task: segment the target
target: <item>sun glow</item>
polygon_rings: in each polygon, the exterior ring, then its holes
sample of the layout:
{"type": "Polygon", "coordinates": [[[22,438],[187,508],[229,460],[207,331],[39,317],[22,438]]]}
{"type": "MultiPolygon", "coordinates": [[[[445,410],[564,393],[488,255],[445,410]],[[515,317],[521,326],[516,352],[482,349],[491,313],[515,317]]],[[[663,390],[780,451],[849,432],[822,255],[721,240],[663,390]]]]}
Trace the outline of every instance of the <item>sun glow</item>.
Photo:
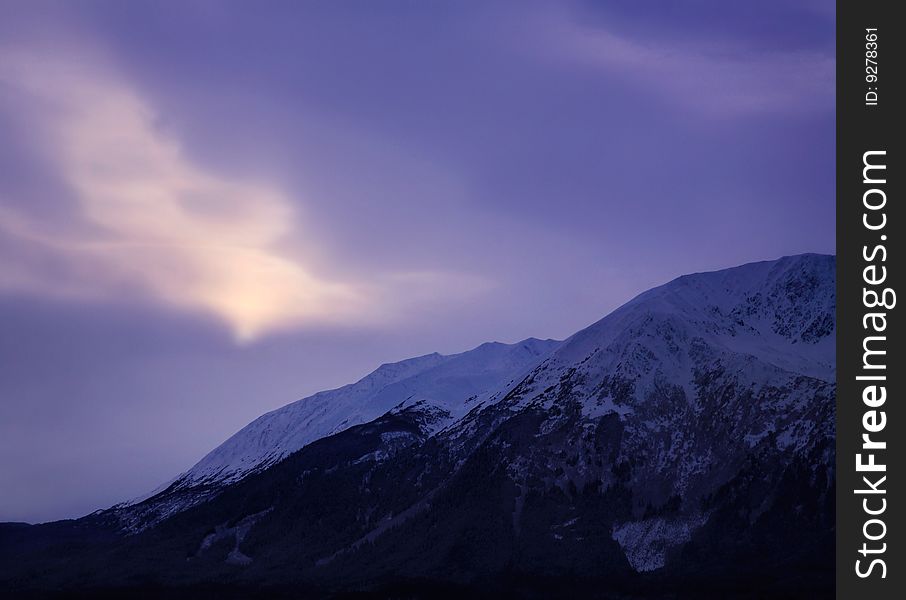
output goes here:
{"type": "MultiPolygon", "coordinates": [[[[0,63],[0,82],[23,100],[23,114],[40,132],[41,146],[74,194],[76,213],[82,222],[72,224],[63,236],[51,232],[37,219],[0,210],[0,228],[17,240],[41,245],[43,250],[85,273],[79,284],[95,290],[125,285],[136,287],[173,307],[209,312],[228,324],[238,341],[249,341],[268,331],[289,325],[334,322],[357,318],[366,310],[362,287],[321,277],[299,257],[286,252],[279,244],[290,237],[301,236],[289,199],[278,190],[264,184],[237,180],[205,169],[188,157],[179,143],[156,126],[156,114],[137,92],[107,73],[82,68],[46,56],[5,53],[0,63]]],[[[53,280],[31,278],[27,283],[52,293],[53,280]]]]}

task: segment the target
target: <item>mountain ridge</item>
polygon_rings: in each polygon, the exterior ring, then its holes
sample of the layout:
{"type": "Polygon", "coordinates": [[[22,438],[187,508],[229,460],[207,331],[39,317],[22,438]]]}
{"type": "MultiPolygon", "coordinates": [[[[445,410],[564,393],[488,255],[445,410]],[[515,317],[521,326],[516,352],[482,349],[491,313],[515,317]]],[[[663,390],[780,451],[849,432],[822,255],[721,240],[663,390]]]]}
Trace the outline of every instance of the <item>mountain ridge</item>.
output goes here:
{"type": "Polygon", "coordinates": [[[433,373],[435,379],[456,378],[456,370],[464,362],[474,367],[476,363],[497,361],[498,369],[486,369],[488,375],[479,382],[466,381],[461,377],[456,381],[473,395],[478,395],[514,376],[523,368],[558,345],[559,341],[529,338],[513,344],[486,342],[469,351],[448,355],[432,353],[392,363],[385,363],[358,381],[332,390],[322,391],[264,414],[251,422],[203,458],[179,478],[189,485],[202,483],[234,481],[251,472],[270,465],[307,444],[320,438],[375,418],[414,396],[448,410],[453,410],[445,389],[426,389],[413,380],[426,373],[433,373]],[[257,437],[258,446],[250,449],[242,447],[248,437],[257,437]],[[239,451],[238,459],[233,453],[239,451]]]}
{"type": "Polygon", "coordinates": [[[123,585],[136,577],[172,585],[203,581],[266,582],[323,586],[336,592],[409,579],[447,585],[483,585],[521,574],[595,587],[603,580],[610,590],[649,586],[665,594],[694,582],[704,596],[730,596],[703,573],[724,573],[763,591],[793,585],[824,594],[833,583],[835,257],[802,255],[679,278],[642,294],[567,339],[537,348],[489,344],[451,358],[428,358],[399,379],[385,368],[387,395],[378,397],[375,418],[338,428],[242,478],[173,486],[138,505],[119,507],[71,524],[0,531],[0,559],[21,539],[37,545],[14,576],[25,582],[57,564],[56,585],[72,586],[99,555],[110,570],[93,576],[95,585],[123,585]],[[70,551],[51,551],[34,540],[43,531],[80,540],[85,554],[76,561],[70,551]],[[777,579],[780,572],[803,573],[796,581],[777,579]],[[70,527],[94,532],[90,541],[70,527]]]}

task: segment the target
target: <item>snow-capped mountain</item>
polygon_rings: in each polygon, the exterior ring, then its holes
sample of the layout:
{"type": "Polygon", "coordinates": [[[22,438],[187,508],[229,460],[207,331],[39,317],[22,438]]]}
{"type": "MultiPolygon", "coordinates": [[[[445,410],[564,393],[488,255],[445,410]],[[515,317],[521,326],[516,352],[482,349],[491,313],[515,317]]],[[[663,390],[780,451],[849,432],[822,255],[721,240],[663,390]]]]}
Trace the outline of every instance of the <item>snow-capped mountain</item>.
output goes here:
{"type": "MultiPolygon", "coordinates": [[[[570,584],[588,591],[605,582],[610,590],[646,588],[653,595],[668,593],[677,582],[723,597],[721,574],[737,573],[756,593],[826,591],[833,581],[835,257],[804,255],[680,278],[645,293],[561,343],[530,340],[515,345],[489,344],[456,356],[431,355],[382,367],[356,384],[307,398],[258,419],[209,455],[165,491],[145,501],[92,516],[78,526],[118,540],[104,556],[118,567],[115,584],[140,575],[155,581],[195,582],[208,577],[313,585],[341,591],[399,579],[468,585],[508,578],[506,586],[533,584],[520,574],[548,578],[560,596],[570,584]]],[[[23,562],[46,574],[49,560],[57,560],[60,586],[86,572],[68,549],[23,562]]]]}
{"type": "Polygon", "coordinates": [[[803,255],[715,272],[685,276],[641,295],[593,325],[570,337],[497,404],[467,417],[443,433],[461,453],[522,413],[538,414],[537,437],[558,439],[550,445],[558,452],[574,453],[574,464],[565,463],[542,443],[523,449],[530,457],[514,456],[506,469],[519,488],[536,478],[547,479],[552,486],[623,485],[633,492],[632,511],[613,523],[613,536],[636,571],[663,567],[670,550],[689,541],[696,530],[707,524],[711,511],[702,504],[739,474],[739,469],[754,454],[775,454],[778,469],[798,458],[829,468],[833,465],[835,349],[835,262],[832,256],[803,255]],[[609,464],[600,462],[600,442],[587,434],[610,422],[610,433],[620,439],[609,464]],[[611,473],[614,464],[635,465],[622,477],[611,473]],[[645,516],[653,507],[671,506],[668,515],[645,516]]]}
{"type": "Polygon", "coordinates": [[[320,392],[259,417],[215,449],[179,478],[180,486],[231,482],[270,465],[316,440],[374,419],[393,409],[418,404],[434,415],[433,426],[438,427],[464,415],[472,406],[485,400],[507,384],[511,384],[558,346],[559,341],[530,338],[514,344],[486,343],[470,351],[452,355],[430,354],[382,366],[357,382],[334,390],[320,392]]]}

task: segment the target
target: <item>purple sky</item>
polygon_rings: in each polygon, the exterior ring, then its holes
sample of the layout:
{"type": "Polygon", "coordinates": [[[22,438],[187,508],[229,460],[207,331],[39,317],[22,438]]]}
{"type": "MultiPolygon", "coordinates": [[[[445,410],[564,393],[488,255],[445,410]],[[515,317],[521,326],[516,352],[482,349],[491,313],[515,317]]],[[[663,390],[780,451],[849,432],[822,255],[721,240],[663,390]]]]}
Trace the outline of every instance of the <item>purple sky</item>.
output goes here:
{"type": "Polygon", "coordinates": [[[178,473],[256,416],[307,394],[355,380],[381,363],[434,351],[461,352],[485,341],[569,336],[639,292],[679,275],[800,252],[834,252],[834,4],[820,1],[419,2],[210,2],[0,2],[0,520],[36,521],[75,516],[142,494],[178,473]]]}

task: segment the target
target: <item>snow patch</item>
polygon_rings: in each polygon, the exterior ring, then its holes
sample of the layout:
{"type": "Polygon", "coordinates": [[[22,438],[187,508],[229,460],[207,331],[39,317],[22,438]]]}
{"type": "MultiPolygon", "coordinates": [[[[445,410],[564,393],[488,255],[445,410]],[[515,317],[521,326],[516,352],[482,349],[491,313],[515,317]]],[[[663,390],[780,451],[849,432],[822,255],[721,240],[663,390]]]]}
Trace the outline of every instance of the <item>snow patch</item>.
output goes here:
{"type": "Polygon", "coordinates": [[[693,532],[707,521],[708,516],[704,514],[671,518],[658,517],[637,521],[627,522],[613,528],[611,537],[618,542],[630,564],[638,572],[645,572],[664,567],[669,550],[689,541],[693,532]]]}

